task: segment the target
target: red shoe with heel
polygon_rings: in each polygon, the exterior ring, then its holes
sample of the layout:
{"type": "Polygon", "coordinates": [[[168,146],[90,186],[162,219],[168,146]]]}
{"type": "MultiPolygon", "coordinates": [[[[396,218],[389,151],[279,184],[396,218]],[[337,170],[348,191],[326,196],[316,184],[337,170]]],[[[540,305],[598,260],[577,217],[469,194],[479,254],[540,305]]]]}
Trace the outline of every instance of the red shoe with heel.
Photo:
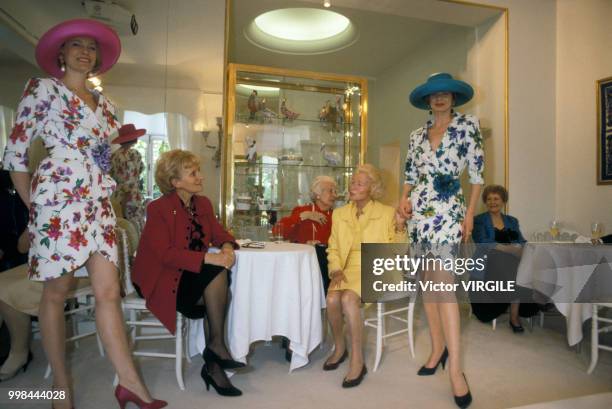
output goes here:
{"type": "Polygon", "coordinates": [[[141,409],[159,409],[167,406],[167,402],[160,400],[154,400],[148,403],[145,402],[135,394],[131,391],[119,384],[115,390],[115,396],[118,402],[121,409],[125,409],[127,403],[130,402],[136,405],[141,409]]]}

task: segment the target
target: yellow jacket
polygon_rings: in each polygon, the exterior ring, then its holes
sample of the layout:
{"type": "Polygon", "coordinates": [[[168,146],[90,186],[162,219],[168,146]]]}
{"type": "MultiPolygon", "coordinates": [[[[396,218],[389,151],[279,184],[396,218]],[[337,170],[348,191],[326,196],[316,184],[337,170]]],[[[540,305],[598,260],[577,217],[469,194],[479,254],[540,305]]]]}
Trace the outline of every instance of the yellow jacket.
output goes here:
{"type": "Polygon", "coordinates": [[[356,207],[352,202],[334,210],[332,216],[332,229],[328,244],[328,269],[330,273],[335,271],[344,269],[350,251],[353,245],[353,240],[359,240],[363,243],[397,243],[406,242],[406,233],[395,233],[395,209],[390,206],[385,205],[377,201],[373,201],[371,209],[361,217],[369,217],[367,224],[360,237],[356,237],[353,214],[356,212],[356,207]]]}

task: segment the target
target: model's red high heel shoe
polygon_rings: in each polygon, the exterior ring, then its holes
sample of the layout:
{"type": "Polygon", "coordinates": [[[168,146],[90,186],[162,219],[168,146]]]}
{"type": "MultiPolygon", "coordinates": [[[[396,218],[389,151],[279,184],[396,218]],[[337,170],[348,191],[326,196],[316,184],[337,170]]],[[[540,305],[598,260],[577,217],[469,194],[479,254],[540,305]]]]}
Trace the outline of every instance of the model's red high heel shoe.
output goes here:
{"type": "Polygon", "coordinates": [[[125,409],[127,403],[131,402],[138,406],[141,409],[159,409],[167,406],[167,402],[160,400],[154,400],[151,402],[147,403],[143,401],[135,394],[131,391],[119,384],[115,390],[115,396],[118,402],[121,409],[125,409]]]}

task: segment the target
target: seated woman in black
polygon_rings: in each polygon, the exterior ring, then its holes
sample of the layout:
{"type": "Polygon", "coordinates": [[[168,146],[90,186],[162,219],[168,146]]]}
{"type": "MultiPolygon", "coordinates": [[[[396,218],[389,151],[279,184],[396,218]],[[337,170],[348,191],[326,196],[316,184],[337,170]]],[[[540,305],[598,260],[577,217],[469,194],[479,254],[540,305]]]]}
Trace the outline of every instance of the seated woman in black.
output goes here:
{"type": "MultiPolygon", "coordinates": [[[[487,212],[480,214],[474,218],[474,228],[472,234],[473,240],[480,249],[488,248],[485,275],[485,280],[515,281],[522,250],[522,246],[526,241],[521,233],[517,219],[501,212],[508,199],[508,192],[504,187],[497,185],[489,185],[483,190],[482,199],[487,207],[487,212]]],[[[519,316],[529,317],[537,313],[538,307],[534,304],[520,304],[515,298],[511,300],[509,325],[516,334],[524,331],[519,316]]],[[[501,303],[472,303],[473,311],[477,318],[485,322],[492,321],[508,309],[508,302],[501,303]]]]}

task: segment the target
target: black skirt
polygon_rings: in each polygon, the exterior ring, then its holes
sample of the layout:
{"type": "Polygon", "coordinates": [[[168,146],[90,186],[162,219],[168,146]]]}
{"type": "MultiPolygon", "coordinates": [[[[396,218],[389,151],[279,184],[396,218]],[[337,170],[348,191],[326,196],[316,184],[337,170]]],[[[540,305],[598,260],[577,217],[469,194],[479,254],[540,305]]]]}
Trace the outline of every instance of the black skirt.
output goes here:
{"type": "MultiPolygon", "coordinates": [[[[205,303],[203,297],[205,288],[221,273],[226,269],[224,267],[208,264],[204,264],[200,272],[196,273],[188,271],[183,272],[180,280],[176,297],[176,310],[188,318],[193,319],[205,318],[206,313],[205,303]]],[[[230,276],[228,273],[228,287],[230,276]]]]}
{"type": "MultiPolygon", "coordinates": [[[[482,302],[472,302],[472,312],[481,322],[489,322],[506,312],[511,302],[515,302],[519,300],[525,300],[530,298],[532,291],[521,287],[517,287],[515,293],[491,292],[484,294],[480,293],[471,297],[482,302]]],[[[486,267],[485,280],[500,281],[516,281],[516,278],[520,259],[514,255],[493,249],[487,253],[487,263],[486,267]]],[[[540,309],[539,304],[521,302],[519,309],[519,315],[522,317],[530,317],[537,314],[540,309]]]]}

